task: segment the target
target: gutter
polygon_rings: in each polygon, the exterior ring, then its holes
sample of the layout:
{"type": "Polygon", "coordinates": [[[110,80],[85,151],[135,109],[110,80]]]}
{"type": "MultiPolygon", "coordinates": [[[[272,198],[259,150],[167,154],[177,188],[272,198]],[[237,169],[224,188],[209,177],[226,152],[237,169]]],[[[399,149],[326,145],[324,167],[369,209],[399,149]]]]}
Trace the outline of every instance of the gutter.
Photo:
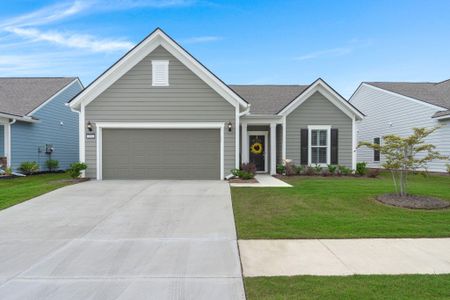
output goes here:
{"type": "Polygon", "coordinates": [[[251,105],[249,104],[248,103],[246,110],[242,111],[244,112],[239,113],[239,117],[241,117],[245,115],[248,115],[249,114],[251,105]]]}
{"type": "MultiPolygon", "coordinates": [[[[15,121],[21,121],[31,123],[36,123],[41,122],[37,119],[35,119],[31,117],[25,116],[12,115],[10,114],[0,113],[0,117],[2,117],[8,119],[13,119],[15,123],[15,121]]],[[[12,122],[11,124],[13,124],[12,122]]]]}

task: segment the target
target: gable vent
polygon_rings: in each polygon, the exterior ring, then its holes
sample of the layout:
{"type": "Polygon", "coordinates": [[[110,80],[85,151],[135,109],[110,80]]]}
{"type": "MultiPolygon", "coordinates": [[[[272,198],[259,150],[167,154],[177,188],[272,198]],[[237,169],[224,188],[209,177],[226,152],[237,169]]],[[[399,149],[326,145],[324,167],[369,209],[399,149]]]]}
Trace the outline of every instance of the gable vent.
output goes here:
{"type": "Polygon", "coordinates": [[[169,62],[168,60],[152,60],[152,86],[168,86],[169,84],[169,72],[168,68],[169,62]]]}

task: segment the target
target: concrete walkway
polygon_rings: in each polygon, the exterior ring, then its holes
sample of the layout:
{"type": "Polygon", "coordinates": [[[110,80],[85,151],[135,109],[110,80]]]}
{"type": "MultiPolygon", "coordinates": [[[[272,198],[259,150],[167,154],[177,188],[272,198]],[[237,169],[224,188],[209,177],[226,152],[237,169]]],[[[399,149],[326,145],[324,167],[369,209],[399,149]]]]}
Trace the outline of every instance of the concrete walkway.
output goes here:
{"type": "Polygon", "coordinates": [[[259,182],[257,183],[231,183],[230,186],[235,187],[292,187],[291,185],[285,182],[270,175],[264,174],[258,174],[254,178],[259,182]]]}
{"type": "Polygon", "coordinates": [[[318,240],[239,240],[239,246],[244,276],[281,276],[304,275],[341,275],[364,274],[435,274],[450,273],[450,238],[437,238],[435,239],[352,239],[332,240],[328,239],[318,240]]]}
{"type": "Polygon", "coordinates": [[[12,299],[134,299],[245,299],[231,203],[230,188],[226,182],[212,181],[92,181],[63,188],[10,208],[0,211],[0,295],[1,300],[12,299]]]}

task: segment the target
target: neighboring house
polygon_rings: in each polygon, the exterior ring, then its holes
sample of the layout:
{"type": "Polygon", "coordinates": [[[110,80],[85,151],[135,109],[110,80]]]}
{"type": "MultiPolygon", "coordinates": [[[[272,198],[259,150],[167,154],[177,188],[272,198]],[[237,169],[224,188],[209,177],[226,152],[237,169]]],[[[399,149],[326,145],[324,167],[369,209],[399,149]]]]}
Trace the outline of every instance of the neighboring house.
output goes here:
{"type": "Polygon", "coordinates": [[[41,78],[0,78],[0,157],[6,157],[7,165],[16,171],[23,161],[36,161],[40,166],[40,170],[47,170],[46,162],[50,157],[59,161],[59,167],[66,170],[71,162],[78,161],[79,156],[78,131],[78,113],[73,111],[68,107],[67,102],[84,88],[78,78],[41,78]]]}
{"type": "MultiPolygon", "coordinates": [[[[383,143],[382,137],[388,134],[394,134],[405,136],[412,134],[414,128],[424,127],[429,128],[438,126],[442,127],[428,137],[426,141],[435,145],[440,153],[445,156],[450,156],[450,80],[441,82],[431,83],[383,82],[363,82],[351,97],[350,102],[367,115],[362,121],[358,122],[358,141],[365,141],[379,143],[383,143]]],[[[367,161],[370,167],[380,167],[383,162],[383,158],[378,152],[364,147],[358,149],[358,161],[367,161]]],[[[446,160],[434,160],[428,164],[428,171],[446,172],[446,160]]]]}
{"type": "Polygon", "coordinates": [[[355,122],[364,116],[319,78],[309,86],[259,86],[227,85],[212,73],[161,30],[157,29],[101,75],[70,102],[70,106],[80,112],[80,160],[88,163],[87,176],[99,179],[222,179],[228,176],[233,168],[238,168],[241,162],[255,162],[259,171],[275,174],[276,164],[290,158],[297,164],[340,164],[355,168],[356,156],[355,122]]]}

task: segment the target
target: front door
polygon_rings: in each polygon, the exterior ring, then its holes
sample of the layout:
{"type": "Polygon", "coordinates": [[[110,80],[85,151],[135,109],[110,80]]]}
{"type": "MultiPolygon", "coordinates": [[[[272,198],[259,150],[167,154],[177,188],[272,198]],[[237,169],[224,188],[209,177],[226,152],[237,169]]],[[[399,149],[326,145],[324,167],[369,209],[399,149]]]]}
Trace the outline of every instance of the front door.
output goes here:
{"type": "Polygon", "coordinates": [[[260,134],[250,134],[249,137],[249,162],[254,163],[256,166],[256,170],[260,172],[266,172],[266,135],[260,134]]]}

